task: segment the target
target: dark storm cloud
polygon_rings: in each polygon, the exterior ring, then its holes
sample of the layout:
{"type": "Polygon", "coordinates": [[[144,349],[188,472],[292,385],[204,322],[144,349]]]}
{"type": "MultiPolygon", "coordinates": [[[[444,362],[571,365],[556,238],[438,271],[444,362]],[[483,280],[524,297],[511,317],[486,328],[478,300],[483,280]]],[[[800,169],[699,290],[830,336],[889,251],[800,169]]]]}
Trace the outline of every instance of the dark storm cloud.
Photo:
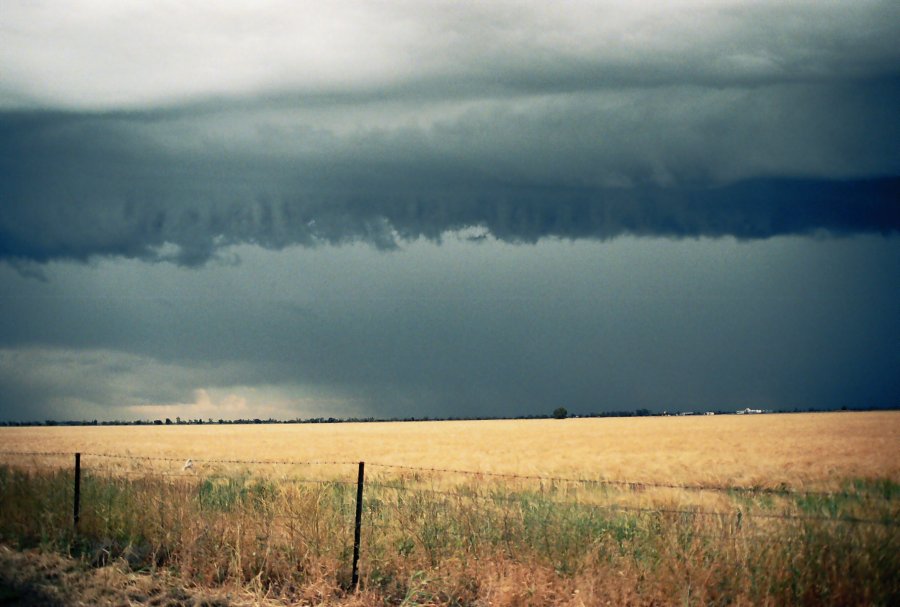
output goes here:
{"type": "Polygon", "coordinates": [[[733,236],[744,239],[799,234],[896,233],[897,177],[900,173],[900,52],[893,40],[900,13],[897,3],[684,3],[575,2],[562,10],[539,3],[338,3],[211,10],[186,5],[173,12],[129,2],[49,15],[50,7],[17,2],[10,5],[0,48],[0,107],[9,108],[0,115],[0,258],[34,273],[33,262],[114,256],[199,266],[230,245],[250,243],[271,249],[364,241],[386,249],[419,236],[438,240],[445,232],[475,227],[510,242],[532,242],[543,237],[608,239],[627,234],[674,237],[733,236]]]}
{"type": "MultiPolygon", "coordinates": [[[[268,248],[363,241],[382,247],[421,237],[439,239],[444,233],[475,227],[509,242],[532,242],[545,237],[609,239],[626,234],[673,237],[735,236],[744,240],[798,234],[895,233],[900,227],[900,181],[895,177],[846,178],[752,177],[729,183],[714,183],[708,170],[696,178],[672,165],[682,161],[676,152],[660,160],[659,170],[675,183],[660,184],[650,168],[610,158],[604,145],[558,150],[562,156],[541,164],[543,120],[523,126],[525,141],[517,148],[505,126],[496,127],[497,137],[480,150],[477,136],[459,133],[472,128],[465,120],[433,130],[345,136],[307,128],[287,138],[265,135],[272,147],[289,146],[283,155],[272,154],[258,139],[233,143],[214,121],[211,140],[188,130],[174,151],[165,139],[169,122],[141,127],[141,118],[7,113],[0,116],[0,257],[12,263],[114,256],[152,260],[170,259],[184,265],[201,265],[226,246],[249,243],[268,248]],[[584,154],[596,158],[598,172],[617,173],[625,182],[618,187],[594,181],[586,171],[583,186],[571,166],[585,163],[584,154]],[[458,156],[460,136],[474,158],[458,156]]],[[[622,144],[622,156],[640,156],[642,133],[633,133],[631,142],[622,144]]],[[[660,131],[660,148],[674,134],[660,131]]],[[[244,116],[256,138],[260,127],[244,116]]],[[[700,140],[694,152],[703,153],[700,140]]],[[[737,146],[735,154],[749,154],[737,146]]]]}

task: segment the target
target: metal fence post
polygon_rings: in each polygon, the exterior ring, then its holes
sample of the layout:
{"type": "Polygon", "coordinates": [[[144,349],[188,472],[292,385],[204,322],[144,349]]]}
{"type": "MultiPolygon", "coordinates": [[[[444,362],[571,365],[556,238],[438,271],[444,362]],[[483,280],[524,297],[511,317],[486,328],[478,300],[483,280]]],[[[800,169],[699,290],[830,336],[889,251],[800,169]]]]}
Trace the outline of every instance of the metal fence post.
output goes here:
{"type": "Polygon", "coordinates": [[[359,575],[358,566],[360,547],[361,523],[363,500],[364,472],[364,462],[359,462],[357,488],[355,521],[354,542],[351,586],[355,591],[358,587],[359,575]]]}
{"type": "Polygon", "coordinates": [[[74,528],[77,532],[80,516],[80,487],[81,465],[81,453],[75,453],[75,464],[74,487],[74,511],[73,516],[74,528]]]}

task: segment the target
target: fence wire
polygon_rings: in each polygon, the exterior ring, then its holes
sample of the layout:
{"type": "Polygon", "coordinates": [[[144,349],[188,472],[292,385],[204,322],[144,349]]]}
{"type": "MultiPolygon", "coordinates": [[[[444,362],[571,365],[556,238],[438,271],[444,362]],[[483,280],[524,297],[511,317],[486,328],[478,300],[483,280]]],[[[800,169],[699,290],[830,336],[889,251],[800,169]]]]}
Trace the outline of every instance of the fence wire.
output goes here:
{"type": "MultiPolygon", "coordinates": [[[[878,525],[891,527],[900,525],[897,520],[873,519],[847,516],[837,517],[830,517],[822,515],[804,515],[769,513],[758,513],[741,510],[727,512],[698,509],[682,509],[659,507],[642,507],[619,504],[595,504],[588,502],[542,498],[541,504],[584,508],[593,510],[618,511],[648,514],[665,514],[686,515],[694,517],[717,517],[723,519],[762,519],[796,521],[810,521],[878,525]]],[[[389,483],[367,482],[367,487],[400,491],[411,493],[496,503],[501,502],[522,505],[528,505],[521,496],[471,493],[411,487],[389,483]]]]}
{"type": "Polygon", "coordinates": [[[63,457],[70,458],[74,456],[74,452],[36,452],[28,451],[30,452],[18,451],[0,451],[0,455],[13,456],[26,456],[49,457],[63,457]]]}
{"type": "MultiPolygon", "coordinates": [[[[858,497],[859,493],[824,491],[802,491],[784,487],[757,487],[718,485],[706,485],[665,483],[642,481],[574,478],[481,471],[445,468],[425,467],[367,462],[366,466],[421,472],[464,475],[474,477],[486,477],[554,483],[566,483],[586,485],[623,487],[633,491],[641,491],[647,489],[669,489],[726,493],[744,493],[796,497],[839,498],[858,497]]],[[[892,500],[891,496],[866,494],[877,499],[892,500]]]]}
{"type": "MultiPolygon", "coordinates": [[[[873,498],[891,502],[892,496],[868,493],[801,491],[783,488],[701,485],[626,481],[545,476],[404,465],[370,462],[365,465],[378,468],[411,471],[419,473],[464,475],[475,478],[492,478],[538,482],[552,484],[577,484],[592,487],[614,486],[639,491],[650,488],[717,492],[731,494],[747,494],[772,495],[790,498],[873,498]]],[[[755,512],[743,509],[727,512],[708,510],[634,506],[620,503],[598,504],[589,502],[553,499],[542,494],[541,502],[558,506],[576,507],[607,511],[619,511],[646,514],[667,514],[698,517],[718,517],[724,519],[768,519],[803,522],[808,521],[871,525],[890,527],[900,526],[894,515],[878,519],[852,516],[755,512]]],[[[392,490],[435,497],[524,505],[523,494],[486,493],[418,487],[369,479],[364,486],[370,490],[392,490]]],[[[86,466],[82,458],[82,474],[86,476],[99,474],[110,478],[176,480],[201,482],[214,477],[198,475],[192,468],[177,472],[151,471],[134,471],[86,466]]],[[[356,466],[360,462],[325,460],[261,460],[227,459],[190,459],[195,464],[306,466],[356,466]]],[[[183,458],[90,452],[82,452],[80,456],[120,460],[185,463],[183,458]]],[[[278,482],[317,485],[357,485],[356,480],[333,478],[286,477],[273,479],[278,482]]],[[[27,457],[73,457],[74,453],[54,451],[0,451],[0,456],[27,457]]],[[[59,471],[60,465],[39,464],[32,462],[27,465],[28,470],[59,471]]]]}
{"type": "Polygon", "coordinates": [[[301,460],[260,460],[226,459],[184,458],[180,458],[101,453],[82,452],[82,456],[145,461],[159,461],[183,463],[190,461],[194,463],[213,464],[246,465],[286,465],[290,466],[313,465],[357,465],[359,462],[318,460],[305,461],[301,460]]]}

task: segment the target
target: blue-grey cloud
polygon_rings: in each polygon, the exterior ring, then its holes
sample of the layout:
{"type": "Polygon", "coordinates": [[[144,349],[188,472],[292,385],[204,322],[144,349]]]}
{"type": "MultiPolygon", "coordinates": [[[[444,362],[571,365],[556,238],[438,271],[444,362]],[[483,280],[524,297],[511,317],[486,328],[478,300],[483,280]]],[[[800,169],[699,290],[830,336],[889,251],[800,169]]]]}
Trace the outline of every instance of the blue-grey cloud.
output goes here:
{"type": "MultiPolygon", "coordinates": [[[[482,149],[469,117],[430,129],[345,135],[305,127],[288,136],[266,132],[273,119],[260,123],[240,113],[252,135],[245,141],[213,117],[191,118],[181,137],[172,134],[183,119],[166,117],[145,123],[146,117],[23,113],[0,114],[0,258],[12,263],[118,256],[199,266],[225,247],[249,243],[272,249],[365,241],[382,248],[420,237],[439,239],[446,232],[478,227],[507,242],[532,242],[545,237],[606,239],[628,234],[672,237],[733,236],[744,239],[801,234],[895,233],[900,227],[898,180],[892,173],[895,157],[881,153],[883,174],[868,175],[866,170],[823,167],[816,176],[779,176],[751,169],[737,171],[744,178],[723,182],[714,169],[685,169],[685,153],[711,156],[702,146],[720,146],[719,140],[701,138],[687,150],[661,151],[655,168],[641,159],[646,133],[634,131],[618,159],[605,144],[572,145],[573,138],[556,143],[544,136],[547,120],[562,120],[567,130],[569,118],[538,115],[537,123],[522,123],[518,147],[509,127],[497,125],[498,137],[482,149]],[[590,172],[584,156],[595,158],[596,174],[590,172]]],[[[658,145],[665,149],[677,135],[674,120],[661,122],[658,145]]],[[[753,156],[765,152],[766,143],[731,144],[735,155],[753,156]]],[[[891,149],[896,126],[888,126],[867,145],[891,149]]],[[[875,100],[874,111],[894,95],[875,100]]]]}
{"type": "Polygon", "coordinates": [[[347,415],[509,415],[548,412],[561,404],[576,412],[646,408],[662,410],[756,406],[787,408],[896,405],[900,397],[897,298],[900,294],[900,241],[873,236],[841,239],[777,238],[765,241],[640,239],[628,237],[605,242],[545,240],[533,246],[509,245],[489,238],[476,245],[451,236],[441,245],[419,240],[393,252],[376,252],[364,245],[266,251],[254,246],[238,247],[241,266],[211,264],[200,270],[114,259],[91,264],[50,263],[47,282],[28,281],[0,267],[7,296],[0,299],[0,415],[15,419],[62,417],[158,417],[132,407],[194,403],[196,390],[208,390],[215,403],[244,398],[257,413],[211,410],[192,417],[268,417],[263,408],[278,403],[277,417],[347,415]]]}

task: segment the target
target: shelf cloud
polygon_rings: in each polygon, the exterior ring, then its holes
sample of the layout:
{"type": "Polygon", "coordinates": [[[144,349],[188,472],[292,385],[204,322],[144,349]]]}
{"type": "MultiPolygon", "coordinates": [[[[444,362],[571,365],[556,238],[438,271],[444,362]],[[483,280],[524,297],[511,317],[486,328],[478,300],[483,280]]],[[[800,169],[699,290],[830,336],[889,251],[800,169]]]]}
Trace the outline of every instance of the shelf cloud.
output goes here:
{"type": "MultiPolygon", "coordinates": [[[[177,118],[141,122],[144,118],[6,113],[0,117],[0,197],[0,257],[9,261],[87,260],[94,257],[117,256],[200,266],[229,245],[254,244],[270,249],[363,241],[384,249],[420,237],[439,240],[444,233],[477,228],[508,242],[533,242],[544,237],[608,239],[623,235],[757,239],[783,235],[875,233],[889,235],[900,229],[900,184],[888,162],[866,172],[855,157],[832,172],[827,169],[841,161],[820,152],[820,167],[809,176],[805,171],[755,171],[715,166],[735,162],[734,156],[761,157],[767,144],[736,143],[727,154],[719,141],[700,138],[688,148],[676,132],[685,125],[663,124],[653,145],[638,124],[627,141],[623,129],[611,144],[602,136],[582,142],[557,136],[557,149],[543,114],[536,124],[525,124],[514,142],[511,125],[495,125],[498,135],[481,141],[465,121],[424,130],[341,134],[306,129],[287,141],[259,134],[267,123],[241,113],[227,127],[205,114],[181,130],[177,118]],[[684,164],[696,156],[708,156],[708,163],[690,167],[684,164]],[[242,141],[234,131],[253,133],[242,141]],[[725,178],[733,169],[741,178],[725,178]]],[[[879,145],[874,134],[868,145],[879,145]]]]}

